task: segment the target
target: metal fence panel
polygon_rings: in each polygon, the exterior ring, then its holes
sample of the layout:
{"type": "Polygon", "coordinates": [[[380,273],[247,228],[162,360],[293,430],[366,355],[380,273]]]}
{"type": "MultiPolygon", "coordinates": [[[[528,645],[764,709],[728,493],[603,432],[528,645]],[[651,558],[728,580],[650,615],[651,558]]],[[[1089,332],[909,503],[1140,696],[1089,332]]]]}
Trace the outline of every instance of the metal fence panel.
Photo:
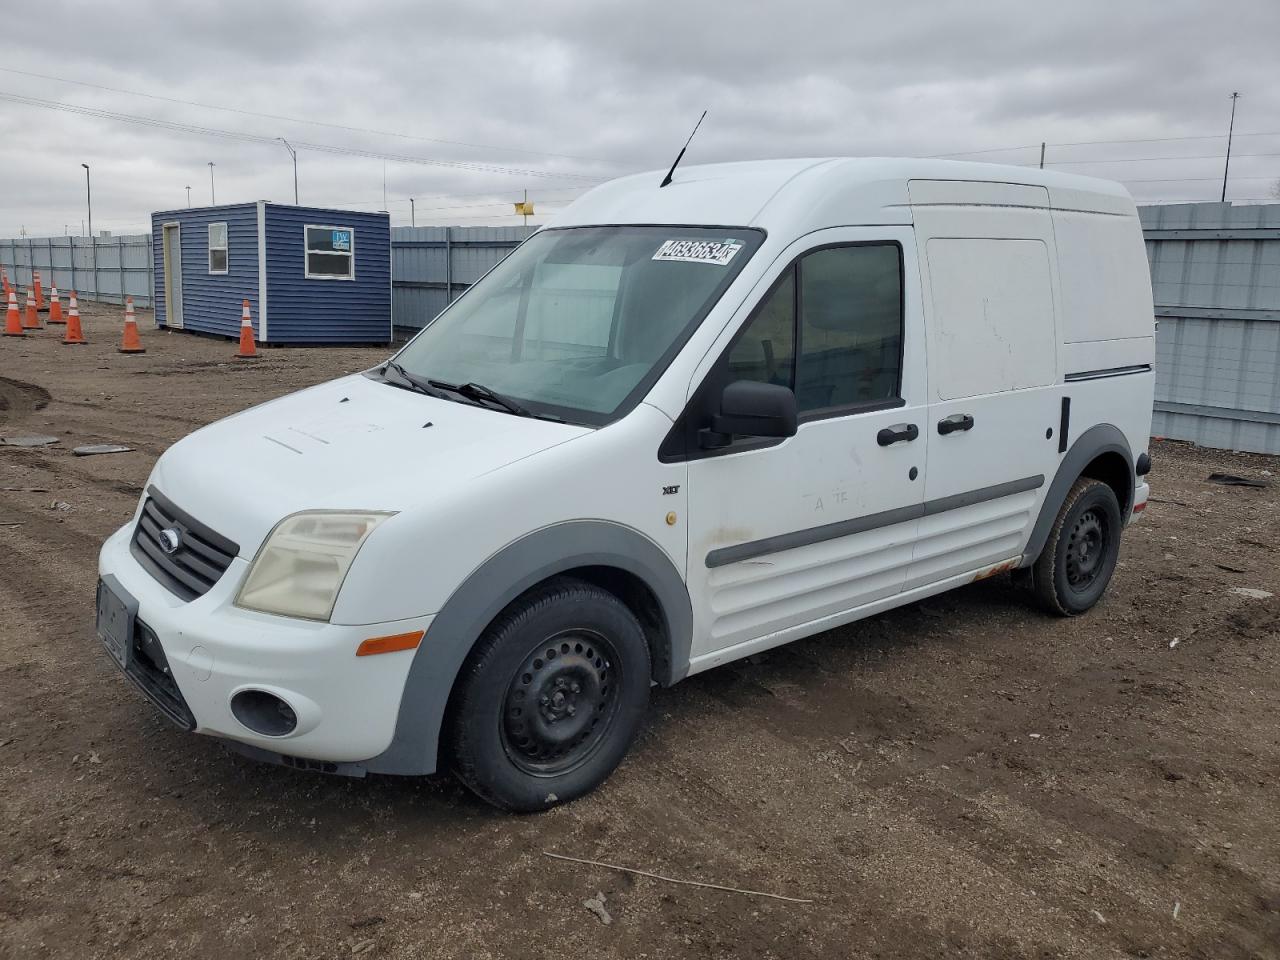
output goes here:
{"type": "Polygon", "coordinates": [[[430,227],[416,228],[398,227],[392,229],[393,313],[395,327],[417,329],[425,326],[462,292],[500,261],[533,232],[533,228],[515,227],[430,227]]]}
{"type": "Polygon", "coordinates": [[[152,305],[153,265],[150,234],[139,235],[103,236],[92,238],[70,236],[0,240],[0,263],[15,284],[25,287],[31,283],[33,271],[39,270],[45,288],[55,285],[63,292],[75,291],[80,299],[121,304],[125,296],[132,296],[137,306],[148,307],[152,305]]]}
{"type": "Polygon", "coordinates": [[[1280,454],[1280,204],[1234,206],[1227,202],[1140,207],[1147,245],[1158,324],[1156,343],[1156,396],[1152,430],[1154,434],[1214,447],[1280,454]]]}

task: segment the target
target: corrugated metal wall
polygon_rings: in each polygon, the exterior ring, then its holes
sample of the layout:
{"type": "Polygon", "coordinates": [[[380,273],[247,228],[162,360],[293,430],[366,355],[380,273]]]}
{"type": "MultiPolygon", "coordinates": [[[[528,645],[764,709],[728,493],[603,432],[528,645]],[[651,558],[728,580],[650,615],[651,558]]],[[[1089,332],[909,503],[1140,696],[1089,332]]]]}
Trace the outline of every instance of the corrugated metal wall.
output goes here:
{"type": "Polygon", "coordinates": [[[179,224],[182,286],[182,329],[234,337],[239,332],[242,301],[249,298],[254,319],[259,317],[259,283],[256,203],[207,207],[152,213],[155,265],[156,326],[167,325],[162,243],[163,227],[167,222],[179,224]],[[208,232],[210,223],[225,223],[227,227],[228,251],[228,273],[209,274],[208,232]]]}
{"type": "Polygon", "coordinates": [[[32,270],[40,270],[43,287],[55,284],[63,294],[75,289],[80,299],[122,303],[125,295],[133,297],[138,307],[151,306],[152,282],[151,236],[144,234],[90,238],[70,236],[0,240],[0,262],[13,282],[25,288],[31,281],[32,270]]]}
{"type": "Polygon", "coordinates": [[[267,343],[387,342],[392,340],[391,268],[389,216],[385,213],[372,213],[268,204],[264,207],[267,245],[267,343]],[[353,280],[306,278],[304,235],[305,225],[351,229],[356,272],[353,280]]]}
{"type": "Polygon", "coordinates": [[[397,327],[414,329],[424,327],[448,304],[531,234],[535,228],[513,227],[433,227],[413,228],[400,227],[392,229],[393,284],[394,323],[397,327]]]}
{"type": "Polygon", "coordinates": [[[1214,447],[1280,454],[1280,204],[1234,206],[1228,202],[1140,207],[1146,239],[1158,322],[1154,434],[1214,447]]]}

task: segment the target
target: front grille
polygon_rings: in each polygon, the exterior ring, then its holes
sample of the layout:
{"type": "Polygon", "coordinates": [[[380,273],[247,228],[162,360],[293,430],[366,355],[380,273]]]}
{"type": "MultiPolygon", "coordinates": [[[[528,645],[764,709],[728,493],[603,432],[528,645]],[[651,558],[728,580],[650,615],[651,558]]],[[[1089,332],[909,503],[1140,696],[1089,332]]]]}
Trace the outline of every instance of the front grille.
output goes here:
{"type": "Polygon", "coordinates": [[[149,491],[131,543],[131,553],[151,575],[174,594],[186,601],[194,600],[208,592],[218,581],[239,551],[239,546],[182,511],[153,487],[149,491]],[[161,531],[172,530],[179,536],[177,549],[167,554],[161,545],[161,531]]]}

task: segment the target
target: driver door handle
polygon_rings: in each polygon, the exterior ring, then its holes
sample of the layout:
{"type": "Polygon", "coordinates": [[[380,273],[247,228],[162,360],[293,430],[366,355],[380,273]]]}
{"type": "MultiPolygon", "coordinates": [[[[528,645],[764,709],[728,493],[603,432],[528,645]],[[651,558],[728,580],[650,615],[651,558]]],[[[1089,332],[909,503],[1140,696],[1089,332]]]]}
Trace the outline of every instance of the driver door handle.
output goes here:
{"type": "Polygon", "coordinates": [[[916,424],[903,423],[894,425],[881,429],[877,435],[877,443],[883,447],[899,442],[915,440],[919,435],[919,430],[916,424]]]}
{"type": "Polygon", "coordinates": [[[973,416],[968,414],[956,414],[946,417],[938,422],[937,428],[940,435],[945,435],[959,431],[967,431],[973,428],[975,422],[973,416]]]}

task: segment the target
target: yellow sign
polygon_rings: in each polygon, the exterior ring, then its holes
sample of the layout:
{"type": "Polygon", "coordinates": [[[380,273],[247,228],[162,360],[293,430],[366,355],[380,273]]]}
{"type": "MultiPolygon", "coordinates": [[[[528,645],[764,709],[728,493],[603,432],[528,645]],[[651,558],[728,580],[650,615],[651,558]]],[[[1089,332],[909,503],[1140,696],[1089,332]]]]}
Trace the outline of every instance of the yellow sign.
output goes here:
{"type": "Polygon", "coordinates": [[[516,215],[530,216],[534,214],[534,205],[532,201],[514,202],[514,211],[516,215]]]}

